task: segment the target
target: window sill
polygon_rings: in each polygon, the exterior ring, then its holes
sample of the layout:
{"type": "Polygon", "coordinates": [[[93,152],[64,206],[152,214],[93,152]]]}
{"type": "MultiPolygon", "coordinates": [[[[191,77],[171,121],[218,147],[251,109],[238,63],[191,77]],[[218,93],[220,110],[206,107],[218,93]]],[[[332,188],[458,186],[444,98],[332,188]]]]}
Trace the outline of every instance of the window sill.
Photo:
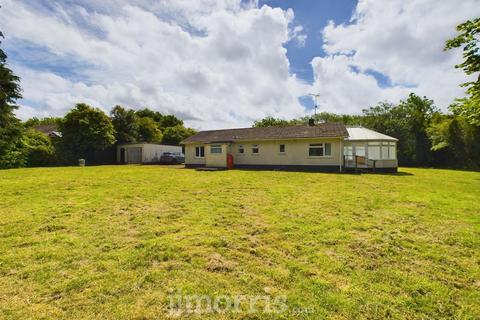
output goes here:
{"type": "Polygon", "coordinates": [[[250,155],[255,156],[259,156],[259,153],[253,153],[250,155]]]}

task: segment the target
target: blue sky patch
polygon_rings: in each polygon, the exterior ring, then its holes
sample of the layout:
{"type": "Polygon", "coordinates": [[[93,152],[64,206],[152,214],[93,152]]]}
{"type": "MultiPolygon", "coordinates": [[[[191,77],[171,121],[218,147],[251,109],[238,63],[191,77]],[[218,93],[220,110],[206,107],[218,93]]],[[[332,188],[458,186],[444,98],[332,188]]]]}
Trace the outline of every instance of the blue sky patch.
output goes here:
{"type": "Polygon", "coordinates": [[[324,50],[322,49],[323,41],[321,32],[331,19],[336,24],[348,23],[357,4],[357,1],[349,0],[325,1],[299,0],[261,0],[259,6],[266,4],[272,7],[279,7],[285,10],[292,8],[295,14],[294,25],[300,25],[304,28],[303,32],[308,36],[304,47],[299,47],[295,41],[288,42],[285,46],[291,66],[291,72],[296,74],[300,78],[309,82],[314,81],[313,72],[310,64],[313,58],[319,56],[325,56],[324,50]]]}

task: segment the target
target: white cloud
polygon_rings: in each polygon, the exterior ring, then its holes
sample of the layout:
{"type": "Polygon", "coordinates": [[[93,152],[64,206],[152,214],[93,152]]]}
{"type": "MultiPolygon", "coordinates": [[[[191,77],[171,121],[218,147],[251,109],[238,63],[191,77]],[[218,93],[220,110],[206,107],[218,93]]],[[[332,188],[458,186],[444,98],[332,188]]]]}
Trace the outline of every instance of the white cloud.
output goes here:
{"type": "Polygon", "coordinates": [[[480,15],[480,7],[477,0],[446,0],[442,1],[430,0],[417,1],[413,0],[380,1],[370,0],[360,0],[351,21],[348,25],[335,25],[332,21],[323,31],[324,49],[329,56],[322,58],[316,58],[312,61],[315,77],[314,89],[322,94],[326,108],[332,111],[343,112],[358,111],[381,100],[397,101],[410,91],[433,98],[437,105],[445,110],[455,97],[463,96],[463,89],[457,85],[466,81],[463,72],[453,67],[461,61],[461,50],[443,52],[445,41],[455,35],[455,26],[466,20],[480,15]],[[368,71],[372,70],[388,76],[393,86],[381,87],[368,71]],[[353,66],[359,73],[354,72],[349,66],[353,66]]]}
{"type": "Polygon", "coordinates": [[[377,81],[373,76],[356,71],[350,66],[354,65],[354,58],[343,55],[335,55],[321,58],[319,57],[313,58],[312,65],[315,77],[314,86],[314,92],[320,94],[319,101],[319,105],[320,111],[326,111],[340,113],[357,113],[363,109],[384,100],[397,101],[409,94],[410,89],[401,87],[385,88],[379,87],[377,81]]]}
{"type": "MultiPolygon", "coordinates": [[[[174,113],[186,119],[187,124],[199,128],[214,128],[250,125],[252,121],[268,115],[289,118],[305,115],[305,111],[297,98],[309,92],[320,92],[320,109],[337,112],[357,112],[382,100],[398,101],[411,91],[433,98],[444,110],[454,98],[462,95],[464,90],[457,85],[465,81],[463,72],[452,67],[462,59],[460,50],[443,52],[444,41],[455,34],[455,26],[466,19],[480,15],[480,7],[475,0],[416,1],[412,0],[392,0],[386,1],[360,0],[349,25],[328,24],[322,32],[326,56],[313,58],[312,65],[315,80],[311,86],[292,75],[284,44],[292,40],[300,47],[304,46],[307,36],[303,26],[294,24],[294,11],[264,6],[259,9],[257,1],[245,2],[238,0],[201,0],[197,1],[175,0],[67,0],[44,7],[34,1],[3,0],[1,12],[0,27],[7,37],[6,43],[12,40],[43,48],[36,61],[28,57],[31,64],[19,62],[12,66],[22,78],[25,99],[18,115],[24,118],[30,116],[62,115],[77,102],[88,102],[107,111],[117,104],[138,108],[149,107],[165,113],[174,113]],[[372,75],[372,70],[386,75],[392,82],[391,86],[380,85],[372,75]],[[50,65],[57,60],[66,65],[62,73],[55,68],[44,68],[46,55],[50,65]]],[[[25,47],[16,49],[27,56],[25,47]]]]}
{"type": "MultiPolygon", "coordinates": [[[[82,81],[73,81],[52,72],[34,70],[25,66],[16,66],[16,70],[22,78],[22,85],[24,89],[25,106],[18,114],[25,116],[34,110],[41,116],[48,114],[60,115],[73,106],[74,102],[84,101],[103,108],[107,111],[116,104],[141,108],[147,106],[166,113],[174,113],[185,118],[188,124],[198,128],[250,125],[254,119],[270,115],[288,118],[302,115],[305,110],[296,99],[307,91],[307,86],[289,72],[289,64],[283,44],[289,40],[289,26],[293,18],[293,12],[267,7],[258,8],[253,4],[242,6],[236,1],[204,1],[204,5],[195,8],[180,0],[155,2],[152,11],[147,11],[141,6],[126,4],[121,1],[110,1],[112,14],[107,15],[99,11],[89,11],[90,1],[79,2],[86,7],[74,6],[56,8],[49,14],[35,10],[25,2],[7,1],[3,4],[3,18],[0,27],[7,35],[43,47],[56,56],[69,58],[86,65],[81,71],[82,81]],[[180,23],[161,17],[166,11],[172,16],[187,18],[192,29],[189,33],[180,23]],[[38,102],[42,108],[31,108],[30,101],[38,102]]],[[[109,4],[103,3],[106,12],[109,4]]]]}
{"type": "Polygon", "coordinates": [[[290,39],[295,41],[297,46],[298,47],[303,48],[301,47],[305,47],[306,41],[308,36],[302,32],[304,32],[304,30],[303,26],[299,25],[297,25],[291,29],[290,35],[290,39]]]}

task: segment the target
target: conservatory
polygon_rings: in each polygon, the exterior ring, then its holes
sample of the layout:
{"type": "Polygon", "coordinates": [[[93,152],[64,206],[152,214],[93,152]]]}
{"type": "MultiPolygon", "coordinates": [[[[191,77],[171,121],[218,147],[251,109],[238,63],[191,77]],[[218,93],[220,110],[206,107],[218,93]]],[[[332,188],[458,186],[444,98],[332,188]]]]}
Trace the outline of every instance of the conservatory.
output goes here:
{"type": "Polygon", "coordinates": [[[397,139],[380,133],[363,127],[347,127],[349,137],[344,140],[343,150],[344,152],[344,165],[345,169],[358,169],[372,171],[396,172],[398,167],[397,154],[397,139]]]}

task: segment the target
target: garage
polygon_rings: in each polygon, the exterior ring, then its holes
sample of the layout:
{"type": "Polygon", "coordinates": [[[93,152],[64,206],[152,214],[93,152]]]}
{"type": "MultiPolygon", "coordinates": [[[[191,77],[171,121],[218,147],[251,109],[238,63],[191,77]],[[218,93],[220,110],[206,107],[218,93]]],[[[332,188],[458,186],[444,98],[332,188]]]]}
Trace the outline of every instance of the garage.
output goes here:
{"type": "Polygon", "coordinates": [[[117,163],[126,164],[124,163],[133,164],[160,163],[160,158],[165,152],[174,153],[182,153],[182,147],[178,146],[163,145],[159,144],[145,143],[128,143],[126,144],[119,144],[116,151],[117,155],[116,154],[117,163]]]}
{"type": "Polygon", "coordinates": [[[131,147],[126,149],[128,150],[127,157],[127,163],[131,163],[136,164],[142,163],[142,148],[140,147],[131,147]]]}

